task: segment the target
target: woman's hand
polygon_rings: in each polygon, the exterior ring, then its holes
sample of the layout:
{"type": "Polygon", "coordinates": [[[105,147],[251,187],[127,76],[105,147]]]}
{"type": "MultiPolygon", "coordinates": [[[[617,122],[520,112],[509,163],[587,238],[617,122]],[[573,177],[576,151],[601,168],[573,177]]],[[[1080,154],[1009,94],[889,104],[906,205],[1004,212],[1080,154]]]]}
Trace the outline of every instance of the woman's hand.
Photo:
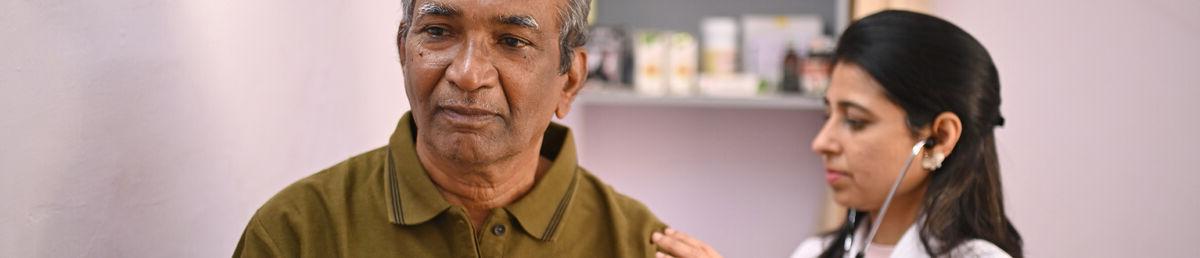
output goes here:
{"type": "Polygon", "coordinates": [[[657,258],[666,258],[670,257],[679,258],[719,258],[723,257],[709,245],[682,232],[667,228],[663,233],[655,232],[651,236],[653,243],[659,246],[662,251],[655,254],[657,258]]]}

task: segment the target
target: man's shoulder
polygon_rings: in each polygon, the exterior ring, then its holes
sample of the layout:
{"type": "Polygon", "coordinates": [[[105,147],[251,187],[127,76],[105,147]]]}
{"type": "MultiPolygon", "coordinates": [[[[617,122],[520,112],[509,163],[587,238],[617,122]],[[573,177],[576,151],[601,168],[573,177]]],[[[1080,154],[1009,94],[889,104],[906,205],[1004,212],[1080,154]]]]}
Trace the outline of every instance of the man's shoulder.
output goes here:
{"type": "Polygon", "coordinates": [[[373,203],[369,201],[375,193],[382,183],[377,180],[371,180],[375,175],[380,174],[385,163],[387,152],[386,148],[379,148],[350,158],[333,166],[294,182],[277,193],[256,211],[243,234],[234,255],[248,257],[291,257],[298,256],[301,249],[318,252],[313,256],[320,257],[334,256],[333,249],[317,248],[309,248],[336,245],[339,240],[335,236],[349,231],[350,221],[385,220],[382,215],[368,217],[373,213],[353,211],[372,208],[373,203]],[[352,215],[359,217],[348,218],[352,215]]]}
{"type": "Polygon", "coordinates": [[[569,223],[566,236],[573,240],[586,239],[595,244],[607,245],[604,250],[612,251],[598,256],[627,257],[654,257],[655,247],[651,244],[650,237],[653,232],[660,232],[666,228],[665,224],[661,221],[641,202],[629,196],[618,192],[611,186],[605,183],[584,169],[580,168],[577,175],[578,183],[570,214],[564,219],[569,223]],[[594,235],[606,235],[612,237],[606,241],[597,241],[594,235]]]}
{"type": "Polygon", "coordinates": [[[304,214],[312,210],[325,210],[345,203],[337,200],[349,200],[354,196],[372,188],[374,180],[384,169],[388,152],[385,146],[352,157],[330,167],[305,177],[291,184],[280,191],[265,203],[258,211],[256,216],[282,215],[279,213],[291,213],[304,214]]]}
{"type": "Polygon", "coordinates": [[[645,204],[625,194],[618,192],[612,187],[585,169],[579,167],[581,176],[580,187],[585,196],[590,196],[587,201],[596,201],[603,202],[615,219],[627,222],[634,226],[649,227],[657,229],[661,229],[665,226],[645,204]]]}

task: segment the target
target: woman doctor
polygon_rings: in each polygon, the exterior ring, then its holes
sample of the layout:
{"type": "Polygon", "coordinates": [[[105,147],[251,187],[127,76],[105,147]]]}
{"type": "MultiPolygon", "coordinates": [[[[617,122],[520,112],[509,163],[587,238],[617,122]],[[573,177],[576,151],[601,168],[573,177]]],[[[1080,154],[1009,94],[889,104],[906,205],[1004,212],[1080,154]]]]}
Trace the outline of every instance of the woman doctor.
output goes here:
{"type": "MultiPolygon", "coordinates": [[[[1004,124],[999,108],[1000,96],[997,70],[985,48],[969,34],[945,20],[922,14],[904,11],[885,11],[864,18],[850,25],[842,35],[836,51],[836,63],[826,96],[827,120],[812,144],[812,150],[823,157],[827,182],[837,203],[851,209],[841,229],[804,240],[791,257],[1023,257],[1022,239],[1005,214],[993,128],[1004,124]]],[[[669,230],[651,236],[661,249],[660,257],[721,257],[710,246],[681,232],[669,230]]]]}

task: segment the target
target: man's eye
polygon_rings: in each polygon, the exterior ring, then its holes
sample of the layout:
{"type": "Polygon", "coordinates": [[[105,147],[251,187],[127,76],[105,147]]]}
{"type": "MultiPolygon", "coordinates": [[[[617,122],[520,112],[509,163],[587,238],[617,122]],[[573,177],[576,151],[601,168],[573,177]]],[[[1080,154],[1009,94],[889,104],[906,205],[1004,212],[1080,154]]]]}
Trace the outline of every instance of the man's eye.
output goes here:
{"type": "Polygon", "coordinates": [[[435,37],[441,37],[445,36],[450,32],[446,29],[441,27],[427,27],[422,30],[423,32],[435,37]]]}
{"type": "Polygon", "coordinates": [[[515,48],[519,48],[524,47],[529,45],[530,44],[526,41],[518,38],[512,37],[504,37],[500,39],[500,43],[501,43],[507,46],[515,48]]]}

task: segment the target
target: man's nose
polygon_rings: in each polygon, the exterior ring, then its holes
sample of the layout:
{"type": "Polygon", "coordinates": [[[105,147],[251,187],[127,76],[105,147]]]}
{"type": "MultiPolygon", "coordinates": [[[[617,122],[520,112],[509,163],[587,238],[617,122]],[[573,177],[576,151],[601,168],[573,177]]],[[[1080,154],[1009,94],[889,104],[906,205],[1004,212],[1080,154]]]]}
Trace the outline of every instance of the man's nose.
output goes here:
{"type": "Polygon", "coordinates": [[[491,60],[491,51],[477,41],[469,41],[463,49],[458,52],[454,60],[448,67],[445,75],[447,80],[462,90],[470,92],[480,88],[493,87],[498,86],[498,73],[491,60]]]}

